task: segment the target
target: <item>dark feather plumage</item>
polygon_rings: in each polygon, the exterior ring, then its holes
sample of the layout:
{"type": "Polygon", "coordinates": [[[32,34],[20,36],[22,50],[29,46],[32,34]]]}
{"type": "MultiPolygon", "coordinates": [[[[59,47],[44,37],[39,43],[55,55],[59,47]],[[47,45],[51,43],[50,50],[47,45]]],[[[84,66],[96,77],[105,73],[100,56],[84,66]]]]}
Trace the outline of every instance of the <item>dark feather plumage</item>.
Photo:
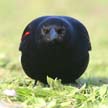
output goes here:
{"type": "Polygon", "coordinates": [[[87,31],[83,24],[81,23],[77,20],[73,18],[65,16],[46,16],[35,19],[30,23],[29,23],[25,29],[22,35],[22,38],[19,49],[22,53],[21,61],[23,69],[28,76],[35,80],[38,80],[44,83],[47,83],[46,79],[46,75],[53,78],[57,78],[62,80],[62,83],[71,83],[73,82],[82,75],[87,67],[89,60],[89,50],[91,50],[91,46],[89,36],[87,31]]]}

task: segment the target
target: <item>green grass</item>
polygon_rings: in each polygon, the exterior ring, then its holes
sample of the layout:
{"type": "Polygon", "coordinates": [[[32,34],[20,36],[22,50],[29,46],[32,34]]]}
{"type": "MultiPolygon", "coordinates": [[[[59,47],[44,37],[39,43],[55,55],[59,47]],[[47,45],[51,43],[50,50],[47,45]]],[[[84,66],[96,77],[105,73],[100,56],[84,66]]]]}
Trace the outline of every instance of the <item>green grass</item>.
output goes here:
{"type": "Polygon", "coordinates": [[[6,105],[10,108],[14,108],[18,107],[25,108],[98,108],[107,108],[108,104],[108,59],[107,61],[108,55],[108,40],[107,36],[108,16],[107,12],[108,12],[108,0],[90,0],[92,1],[84,0],[82,3],[82,0],[75,1],[71,0],[44,0],[46,1],[38,0],[14,0],[8,1],[4,0],[0,2],[0,14],[1,12],[0,19],[0,104],[6,105]],[[60,80],[53,80],[48,78],[49,87],[44,85],[40,83],[34,88],[32,86],[34,82],[29,78],[25,75],[21,67],[19,59],[20,57],[20,52],[18,51],[21,35],[25,26],[33,19],[43,15],[66,15],[74,17],[78,19],[85,24],[89,32],[92,46],[92,50],[90,53],[90,62],[88,67],[86,71],[77,82],[78,82],[77,87],[73,85],[62,85],[60,80]],[[7,89],[14,90],[16,91],[16,96],[8,96],[2,92],[7,89]]]}

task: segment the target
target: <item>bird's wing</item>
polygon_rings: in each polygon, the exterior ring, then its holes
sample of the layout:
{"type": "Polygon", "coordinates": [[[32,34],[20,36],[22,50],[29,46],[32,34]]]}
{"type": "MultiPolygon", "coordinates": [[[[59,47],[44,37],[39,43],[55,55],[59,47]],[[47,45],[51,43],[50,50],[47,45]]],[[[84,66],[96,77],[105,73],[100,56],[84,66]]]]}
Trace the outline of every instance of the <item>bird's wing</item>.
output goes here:
{"type": "Polygon", "coordinates": [[[85,26],[79,21],[71,17],[63,16],[61,17],[64,18],[66,20],[75,28],[76,32],[78,35],[80,42],[81,45],[84,49],[91,50],[91,44],[88,32],[85,26]]]}
{"type": "Polygon", "coordinates": [[[38,26],[41,22],[42,21],[48,17],[49,16],[43,16],[41,17],[40,17],[36,19],[35,19],[27,25],[23,32],[21,39],[21,42],[19,48],[20,51],[28,51],[30,47],[31,51],[35,45],[34,46],[35,42],[34,43],[35,39],[34,35],[36,30],[38,26]]]}

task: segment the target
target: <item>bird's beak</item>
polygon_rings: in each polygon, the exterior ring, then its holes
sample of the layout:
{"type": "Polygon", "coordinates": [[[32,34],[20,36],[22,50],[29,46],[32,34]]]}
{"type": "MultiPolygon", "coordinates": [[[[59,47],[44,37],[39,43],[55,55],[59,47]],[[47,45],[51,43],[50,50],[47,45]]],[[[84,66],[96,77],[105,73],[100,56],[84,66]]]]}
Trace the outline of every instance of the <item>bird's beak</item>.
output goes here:
{"type": "Polygon", "coordinates": [[[57,33],[54,28],[51,28],[49,35],[50,33],[50,39],[53,40],[57,38],[57,33]]]}

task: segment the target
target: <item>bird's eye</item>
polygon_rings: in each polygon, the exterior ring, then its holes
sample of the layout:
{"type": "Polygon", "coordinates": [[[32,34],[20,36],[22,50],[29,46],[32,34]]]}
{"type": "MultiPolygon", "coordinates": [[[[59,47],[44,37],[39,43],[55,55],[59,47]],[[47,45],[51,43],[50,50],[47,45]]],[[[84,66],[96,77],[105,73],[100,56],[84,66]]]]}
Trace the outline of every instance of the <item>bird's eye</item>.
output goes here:
{"type": "Polygon", "coordinates": [[[43,30],[45,34],[48,34],[49,32],[49,28],[48,30],[47,28],[43,30]]]}
{"type": "Polygon", "coordinates": [[[59,34],[63,33],[64,29],[61,28],[57,30],[58,35],[59,34]]]}
{"type": "Polygon", "coordinates": [[[48,34],[50,30],[51,29],[47,26],[43,26],[41,30],[41,33],[44,35],[48,34]]]}

